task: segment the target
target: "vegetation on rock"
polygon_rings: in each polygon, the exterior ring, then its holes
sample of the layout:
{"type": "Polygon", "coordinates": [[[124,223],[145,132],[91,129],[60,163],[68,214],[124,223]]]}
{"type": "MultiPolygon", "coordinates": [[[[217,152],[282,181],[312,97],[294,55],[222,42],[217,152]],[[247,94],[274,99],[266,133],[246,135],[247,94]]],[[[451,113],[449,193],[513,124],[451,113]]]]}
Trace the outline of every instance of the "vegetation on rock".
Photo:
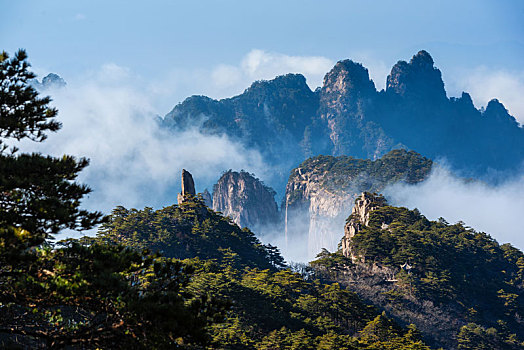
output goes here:
{"type": "Polygon", "coordinates": [[[448,347],[458,344],[451,338],[458,337],[461,348],[471,346],[474,333],[488,343],[496,341],[498,348],[517,348],[524,338],[524,326],[521,319],[524,309],[523,289],[524,253],[509,244],[500,245],[487,234],[475,231],[461,223],[449,224],[443,219],[431,222],[416,210],[389,206],[382,196],[375,196],[376,209],[370,212],[368,225],[362,225],[350,242],[351,253],[357,258],[356,263],[344,257],[341,252],[325,254],[311,264],[327,278],[339,281],[371,301],[377,306],[388,310],[400,320],[414,322],[426,338],[448,347]],[[444,321],[441,331],[448,333],[449,343],[439,343],[437,331],[424,323],[430,317],[438,318],[441,311],[455,322],[465,327],[445,330],[444,321]],[[363,286],[346,282],[356,276],[375,284],[375,294],[368,293],[363,286]]]}

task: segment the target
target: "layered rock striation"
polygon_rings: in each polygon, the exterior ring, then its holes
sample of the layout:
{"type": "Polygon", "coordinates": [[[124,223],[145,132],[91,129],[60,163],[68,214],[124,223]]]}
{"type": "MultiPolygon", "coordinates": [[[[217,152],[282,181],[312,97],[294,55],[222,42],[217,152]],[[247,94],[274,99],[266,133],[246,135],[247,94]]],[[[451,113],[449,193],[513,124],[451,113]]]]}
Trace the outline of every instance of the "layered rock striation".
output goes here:
{"type": "Polygon", "coordinates": [[[267,186],[253,175],[244,171],[237,172],[229,170],[223,174],[213,188],[213,209],[220,212],[229,217],[237,224],[241,227],[248,227],[256,232],[263,226],[276,225],[280,222],[280,213],[274,198],[276,194],[274,190],[267,186]]]}

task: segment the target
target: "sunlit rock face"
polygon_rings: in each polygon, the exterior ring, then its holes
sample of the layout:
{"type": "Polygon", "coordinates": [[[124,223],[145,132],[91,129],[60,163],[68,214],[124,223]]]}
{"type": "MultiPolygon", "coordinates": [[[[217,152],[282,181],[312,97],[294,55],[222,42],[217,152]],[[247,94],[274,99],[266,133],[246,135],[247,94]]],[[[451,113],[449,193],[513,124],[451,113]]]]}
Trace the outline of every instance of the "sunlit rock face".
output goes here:
{"type": "Polygon", "coordinates": [[[374,159],[391,150],[394,145],[393,140],[386,136],[381,128],[373,121],[379,96],[375,88],[374,82],[369,77],[368,70],[361,65],[350,60],[339,61],[332,70],[325,75],[323,87],[320,92],[320,100],[319,111],[320,117],[327,125],[332,146],[332,155],[349,155],[374,159]]]}
{"type": "Polygon", "coordinates": [[[340,239],[344,234],[344,224],[353,207],[355,199],[363,192],[379,192],[389,184],[400,181],[412,184],[422,181],[428,177],[432,167],[432,161],[412,151],[395,150],[374,161],[367,159],[360,159],[344,156],[337,157],[329,156],[320,156],[309,159],[293,170],[288,181],[283,208],[285,220],[285,232],[288,244],[298,240],[308,239],[308,254],[311,259],[323,248],[333,251],[337,249],[340,239]]]}
{"type": "MultiPolygon", "coordinates": [[[[354,262],[360,258],[351,251],[351,240],[363,227],[368,225],[371,212],[383,204],[377,201],[377,197],[367,192],[363,192],[355,201],[355,205],[354,205],[349,218],[344,227],[344,235],[341,242],[342,254],[347,257],[351,257],[354,262]]],[[[382,224],[382,229],[387,228],[387,224],[382,224]]]]}
{"type": "Polygon", "coordinates": [[[182,171],[181,180],[181,193],[179,193],[177,198],[178,200],[178,204],[179,204],[183,203],[186,197],[189,196],[195,196],[196,192],[195,191],[195,187],[193,178],[191,174],[187,170],[183,169],[182,171]]]}
{"type": "Polygon", "coordinates": [[[248,227],[256,232],[261,227],[267,225],[277,225],[280,219],[280,214],[274,198],[275,192],[251,174],[244,171],[236,172],[230,170],[223,174],[213,189],[213,209],[220,212],[229,217],[237,224],[241,227],[248,227]]]}

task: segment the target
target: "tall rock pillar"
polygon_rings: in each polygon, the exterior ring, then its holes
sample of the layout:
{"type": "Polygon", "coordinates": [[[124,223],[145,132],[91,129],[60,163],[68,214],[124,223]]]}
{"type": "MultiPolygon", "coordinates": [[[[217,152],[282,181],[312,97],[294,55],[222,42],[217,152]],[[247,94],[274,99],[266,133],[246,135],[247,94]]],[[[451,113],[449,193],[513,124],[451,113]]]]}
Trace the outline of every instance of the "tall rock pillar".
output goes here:
{"type": "Polygon", "coordinates": [[[195,188],[194,181],[192,177],[191,173],[190,173],[184,169],[182,170],[181,183],[181,187],[182,191],[178,194],[177,198],[178,200],[178,204],[180,204],[184,202],[186,196],[188,195],[195,196],[196,192],[195,193],[195,188]]]}

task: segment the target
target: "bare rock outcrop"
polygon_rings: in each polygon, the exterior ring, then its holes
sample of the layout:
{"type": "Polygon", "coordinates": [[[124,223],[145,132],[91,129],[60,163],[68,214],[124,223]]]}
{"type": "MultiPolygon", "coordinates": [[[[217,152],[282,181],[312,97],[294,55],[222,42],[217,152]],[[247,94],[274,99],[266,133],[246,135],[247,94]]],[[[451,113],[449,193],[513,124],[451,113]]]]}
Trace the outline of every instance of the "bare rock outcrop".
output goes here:
{"type": "MultiPolygon", "coordinates": [[[[368,225],[371,212],[384,204],[385,202],[384,197],[371,194],[367,192],[363,192],[360,197],[355,200],[355,204],[349,219],[344,227],[344,236],[341,242],[343,255],[352,258],[352,260],[357,260],[357,258],[351,251],[351,240],[363,227],[368,225]]],[[[382,228],[388,228],[383,226],[385,225],[383,223],[382,228]]]]}
{"type": "Polygon", "coordinates": [[[241,227],[248,227],[253,230],[265,225],[272,225],[277,224],[280,218],[278,207],[274,199],[276,192],[261,181],[245,171],[237,172],[231,170],[223,174],[213,189],[213,209],[220,212],[229,217],[241,227]]]}
{"type": "Polygon", "coordinates": [[[178,201],[178,205],[184,202],[186,196],[188,195],[195,196],[196,193],[195,188],[194,181],[192,175],[187,170],[183,169],[182,171],[181,182],[181,193],[179,193],[177,197],[178,201]]]}
{"type": "Polygon", "coordinates": [[[308,258],[312,258],[324,248],[332,251],[336,249],[336,243],[341,235],[341,228],[354,200],[357,195],[356,191],[334,191],[324,185],[324,181],[328,174],[324,172],[306,169],[300,167],[293,170],[286,188],[286,194],[284,206],[285,216],[285,231],[287,245],[307,239],[308,258]]]}
{"type": "Polygon", "coordinates": [[[338,61],[331,71],[326,74],[320,94],[319,111],[321,119],[326,122],[330,138],[333,144],[332,155],[348,154],[375,159],[394,148],[395,142],[385,134],[384,130],[373,121],[376,107],[379,96],[375,88],[374,82],[370,79],[368,70],[360,64],[350,60],[338,61]]]}

